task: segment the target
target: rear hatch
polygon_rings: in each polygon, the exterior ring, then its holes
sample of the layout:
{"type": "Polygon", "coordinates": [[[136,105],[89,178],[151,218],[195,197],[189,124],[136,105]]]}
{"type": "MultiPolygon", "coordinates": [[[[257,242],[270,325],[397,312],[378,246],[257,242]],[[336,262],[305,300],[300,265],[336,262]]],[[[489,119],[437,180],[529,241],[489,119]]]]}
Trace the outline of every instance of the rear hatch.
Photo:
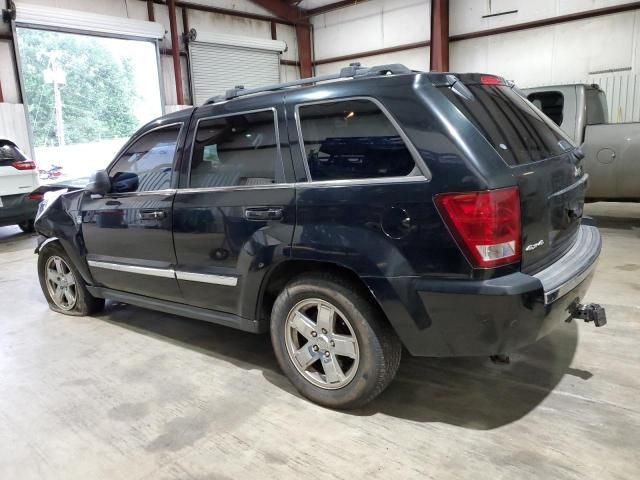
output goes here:
{"type": "Polygon", "coordinates": [[[510,168],[520,190],[522,233],[522,253],[521,270],[528,273],[540,270],[564,254],[572,245],[580,225],[583,210],[587,179],[580,165],[580,160],[570,139],[547,117],[501,78],[488,75],[467,74],[447,77],[455,80],[439,87],[442,92],[478,129],[510,168]]]}
{"type": "Polygon", "coordinates": [[[29,193],[38,186],[38,177],[35,163],[27,158],[13,142],[0,139],[0,197],[29,193]]]}

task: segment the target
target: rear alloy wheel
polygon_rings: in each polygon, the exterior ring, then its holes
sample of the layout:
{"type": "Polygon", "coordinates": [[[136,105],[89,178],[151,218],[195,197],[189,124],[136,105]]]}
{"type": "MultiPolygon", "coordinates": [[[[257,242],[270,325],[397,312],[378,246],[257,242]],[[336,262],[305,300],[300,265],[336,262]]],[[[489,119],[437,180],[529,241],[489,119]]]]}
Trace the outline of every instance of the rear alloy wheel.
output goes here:
{"type": "Polygon", "coordinates": [[[38,272],[41,288],[49,305],[52,310],[69,315],[80,316],[92,314],[102,310],[105,303],[104,299],[93,297],[89,292],[84,280],[71,261],[62,246],[55,241],[46,245],[40,250],[38,258],[38,272]]]}
{"type": "Polygon", "coordinates": [[[283,371],[301,394],[318,404],[328,407],[344,409],[360,407],[374,398],[385,389],[394,377],[399,365],[402,347],[400,341],[378,308],[368,296],[364,289],[344,278],[330,273],[316,273],[304,275],[290,282],[280,293],[276,299],[271,314],[271,336],[275,354],[283,371]]]}
{"type": "Polygon", "coordinates": [[[329,302],[316,298],[300,301],[290,312],[287,318],[285,331],[287,352],[291,361],[298,371],[311,383],[321,388],[328,389],[338,389],[344,387],[353,379],[359,364],[359,352],[357,338],[353,329],[347,318],[342,312],[329,302]]]}

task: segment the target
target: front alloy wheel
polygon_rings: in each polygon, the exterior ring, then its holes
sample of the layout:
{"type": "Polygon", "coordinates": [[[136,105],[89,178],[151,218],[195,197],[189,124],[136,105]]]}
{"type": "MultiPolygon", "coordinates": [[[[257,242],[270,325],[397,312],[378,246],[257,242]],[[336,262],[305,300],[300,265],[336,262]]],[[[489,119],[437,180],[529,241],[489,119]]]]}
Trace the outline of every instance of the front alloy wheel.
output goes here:
{"type": "Polygon", "coordinates": [[[301,301],[292,308],[287,318],[285,331],[287,352],[291,361],[299,372],[311,383],[323,389],[338,389],[344,387],[352,380],[359,365],[359,353],[357,339],[353,329],[346,316],[332,304],[323,300],[314,298],[301,301]]]}
{"type": "Polygon", "coordinates": [[[72,310],[75,306],[77,301],[77,288],[75,276],[67,263],[60,257],[55,255],[48,258],[45,267],[45,278],[46,284],[50,297],[57,307],[66,311],[72,310]]]}

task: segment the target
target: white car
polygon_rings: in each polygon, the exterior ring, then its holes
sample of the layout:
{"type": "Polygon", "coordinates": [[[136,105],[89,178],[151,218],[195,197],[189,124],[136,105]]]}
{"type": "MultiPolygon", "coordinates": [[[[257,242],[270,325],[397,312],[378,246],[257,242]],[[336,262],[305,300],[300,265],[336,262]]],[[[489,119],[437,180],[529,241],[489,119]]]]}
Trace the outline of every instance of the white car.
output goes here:
{"type": "Polygon", "coordinates": [[[25,156],[15,143],[4,139],[0,139],[0,227],[17,224],[24,232],[33,232],[33,223],[42,194],[32,192],[39,186],[38,171],[34,162],[25,156]]]}

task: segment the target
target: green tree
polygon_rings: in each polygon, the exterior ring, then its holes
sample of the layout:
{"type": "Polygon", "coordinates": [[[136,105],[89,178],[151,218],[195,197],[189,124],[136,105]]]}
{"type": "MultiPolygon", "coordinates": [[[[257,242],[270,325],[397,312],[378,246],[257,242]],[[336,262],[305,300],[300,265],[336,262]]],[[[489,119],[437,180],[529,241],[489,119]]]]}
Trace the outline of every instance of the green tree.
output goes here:
{"type": "Polygon", "coordinates": [[[36,146],[57,145],[53,85],[45,82],[44,73],[50,67],[52,54],[57,58],[57,62],[66,75],[66,84],[60,87],[66,142],[70,144],[91,142],[102,139],[130,136],[138,126],[138,121],[133,111],[136,95],[131,61],[128,57],[118,58],[105,46],[105,41],[113,40],[89,36],[22,28],[17,31],[24,84],[36,146]]]}

